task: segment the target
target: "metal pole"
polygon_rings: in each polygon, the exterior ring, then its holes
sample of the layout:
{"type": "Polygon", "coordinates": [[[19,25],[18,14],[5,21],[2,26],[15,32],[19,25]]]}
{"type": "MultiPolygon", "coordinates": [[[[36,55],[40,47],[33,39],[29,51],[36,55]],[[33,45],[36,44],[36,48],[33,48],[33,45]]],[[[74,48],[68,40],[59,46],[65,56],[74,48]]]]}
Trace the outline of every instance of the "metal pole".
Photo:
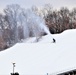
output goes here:
{"type": "Polygon", "coordinates": [[[13,63],[13,75],[14,73],[15,67],[15,63],[13,63]]]}
{"type": "Polygon", "coordinates": [[[47,75],[49,75],[48,72],[47,75]]]}

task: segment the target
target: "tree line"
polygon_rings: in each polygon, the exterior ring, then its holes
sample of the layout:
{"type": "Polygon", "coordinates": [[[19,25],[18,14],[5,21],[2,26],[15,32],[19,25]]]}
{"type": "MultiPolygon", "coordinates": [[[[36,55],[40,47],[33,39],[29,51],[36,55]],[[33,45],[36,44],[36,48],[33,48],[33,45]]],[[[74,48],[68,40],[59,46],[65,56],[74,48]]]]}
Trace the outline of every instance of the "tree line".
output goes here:
{"type": "Polygon", "coordinates": [[[47,4],[47,6],[46,10],[48,7],[47,13],[44,17],[46,25],[48,26],[51,33],[54,34],[60,33],[64,31],[64,30],[71,29],[75,29],[76,27],[76,8],[74,8],[71,10],[70,10],[66,7],[61,7],[60,10],[54,10],[49,6],[47,4]]]}
{"type": "Polygon", "coordinates": [[[41,37],[44,33],[45,35],[45,32],[49,33],[48,32],[44,30],[48,29],[49,28],[45,26],[45,22],[44,22],[43,18],[37,15],[36,12],[34,12],[33,8],[29,9],[25,9],[21,7],[19,6],[21,5],[15,4],[10,4],[12,5],[7,5],[5,9],[4,10],[4,14],[0,14],[0,47],[1,51],[3,49],[9,48],[8,47],[12,46],[18,42],[20,42],[24,39],[28,38],[29,37],[36,37],[37,41],[39,36],[41,37]]]}
{"type": "Polygon", "coordinates": [[[43,8],[40,10],[39,8],[40,11],[37,10],[39,9],[35,6],[33,7],[36,13],[44,19],[46,24],[48,27],[51,33],[54,34],[60,33],[64,31],[64,30],[71,29],[75,29],[76,27],[76,7],[75,7],[72,9],[70,9],[66,7],[62,7],[59,9],[53,9],[53,7],[49,4],[45,4],[43,8]]]}
{"type": "Polygon", "coordinates": [[[33,37],[33,36],[35,37],[43,35],[45,31],[44,27],[45,23],[47,27],[45,28],[47,29],[49,28],[50,33],[54,34],[63,32],[64,30],[69,29],[75,29],[76,27],[76,8],[75,8],[71,10],[70,11],[67,7],[63,7],[59,9],[61,10],[54,10],[50,4],[45,4],[43,8],[39,8],[35,6],[33,6],[29,9],[22,8],[20,5],[16,4],[10,4],[12,5],[7,5],[3,12],[4,13],[0,13],[0,47],[1,51],[3,49],[5,49],[17,43],[17,42],[21,42],[22,40],[27,38],[29,37],[33,37]]]}

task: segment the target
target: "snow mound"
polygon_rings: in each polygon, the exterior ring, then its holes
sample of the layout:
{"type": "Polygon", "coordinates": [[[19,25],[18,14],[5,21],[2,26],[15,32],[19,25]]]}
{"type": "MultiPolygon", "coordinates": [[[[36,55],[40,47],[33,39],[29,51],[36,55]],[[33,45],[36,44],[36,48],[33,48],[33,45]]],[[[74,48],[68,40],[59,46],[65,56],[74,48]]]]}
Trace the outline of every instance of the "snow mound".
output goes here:
{"type": "Polygon", "coordinates": [[[41,38],[38,37],[39,38],[37,42],[37,37],[35,37],[28,38],[25,40],[23,40],[23,43],[53,43],[53,39],[52,34],[48,34],[48,35],[40,37],[41,38]],[[47,37],[48,37],[48,38],[47,39],[47,37]]]}
{"type": "MultiPolygon", "coordinates": [[[[12,62],[15,62],[16,63],[15,72],[19,72],[20,75],[27,75],[25,74],[32,75],[44,75],[48,73],[52,75],[54,75],[58,73],[59,72],[65,71],[71,69],[76,69],[76,59],[75,61],[76,57],[76,37],[75,33],[76,35],[76,30],[68,30],[60,34],[52,35],[56,40],[58,42],[54,43],[49,43],[50,37],[52,36],[48,35],[41,38],[43,39],[40,39],[40,43],[39,42],[37,43],[19,43],[14,46],[10,48],[5,51],[0,52],[0,74],[3,75],[7,74],[10,75],[10,74],[12,71],[12,62]],[[48,42],[46,43],[41,43],[42,42],[48,42]]],[[[32,39],[34,39],[33,37],[32,39]]]]}

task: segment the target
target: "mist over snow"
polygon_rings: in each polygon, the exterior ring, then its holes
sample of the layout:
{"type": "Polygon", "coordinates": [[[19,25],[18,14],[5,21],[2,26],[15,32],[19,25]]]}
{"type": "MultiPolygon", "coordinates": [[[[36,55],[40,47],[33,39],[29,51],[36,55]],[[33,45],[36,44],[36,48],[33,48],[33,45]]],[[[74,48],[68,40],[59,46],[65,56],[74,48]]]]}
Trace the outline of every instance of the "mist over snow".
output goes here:
{"type": "MultiPolygon", "coordinates": [[[[38,43],[38,40],[45,34],[50,34],[49,29],[47,26],[46,24],[45,26],[45,20],[40,16],[32,9],[28,8],[30,9],[25,9],[21,7],[19,6],[21,5],[15,4],[10,4],[12,5],[7,5],[5,9],[4,10],[5,15],[1,15],[1,20],[0,18],[1,22],[1,30],[2,36],[5,36],[4,40],[5,40],[6,45],[8,45],[8,47],[9,47],[19,42],[20,42],[25,39],[32,37],[36,37],[38,43]],[[5,28],[2,28],[3,27],[5,28]],[[5,35],[6,34],[8,35],[5,35]]],[[[53,39],[52,36],[51,38],[53,39]]]]}
{"type": "Polygon", "coordinates": [[[24,34],[25,38],[31,36],[37,37],[43,35],[45,33],[50,34],[48,27],[46,26],[44,20],[33,11],[31,9],[27,9],[27,11],[23,11],[23,14],[22,14],[24,18],[23,17],[24,21],[24,22],[22,26],[23,26],[24,30],[24,34]]]}
{"type": "MultiPolygon", "coordinates": [[[[76,59],[75,61],[76,57],[76,34],[75,36],[76,32],[76,29],[72,29],[74,30],[67,30],[60,34],[50,35],[43,36],[38,43],[18,43],[12,47],[4,51],[0,52],[0,74],[3,75],[10,75],[11,72],[12,74],[13,69],[12,62],[15,62],[16,63],[15,72],[17,72],[21,75],[27,75],[25,74],[32,75],[46,75],[48,73],[52,75],[56,75],[56,74],[64,71],[64,72],[69,70],[76,69],[76,59]],[[48,38],[51,36],[52,36],[56,39],[56,43],[52,43],[52,41],[48,38]],[[42,40],[42,44],[41,42],[42,40]],[[46,42],[47,40],[47,44],[46,42]]],[[[27,40],[27,41],[31,42],[28,40],[32,40],[35,38],[31,38],[27,40]]]]}

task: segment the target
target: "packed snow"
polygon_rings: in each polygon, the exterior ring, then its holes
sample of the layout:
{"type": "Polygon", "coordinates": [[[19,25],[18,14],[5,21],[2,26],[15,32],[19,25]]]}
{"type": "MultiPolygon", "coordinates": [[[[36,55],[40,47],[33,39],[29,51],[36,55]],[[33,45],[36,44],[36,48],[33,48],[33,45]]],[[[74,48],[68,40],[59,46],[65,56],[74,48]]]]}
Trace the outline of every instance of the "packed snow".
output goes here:
{"type": "Polygon", "coordinates": [[[76,57],[76,34],[75,36],[76,32],[76,29],[71,29],[73,30],[69,30],[62,32],[64,33],[52,35],[48,34],[48,35],[42,37],[39,41],[40,42],[34,42],[35,38],[36,37],[32,38],[29,38],[22,43],[18,43],[12,47],[4,51],[0,52],[0,74],[3,75],[10,75],[11,72],[12,74],[13,67],[12,63],[14,62],[16,63],[15,72],[17,72],[21,75],[46,75],[47,73],[51,75],[54,75],[61,72],[72,69],[76,69],[76,59],[75,61],[76,57]],[[51,37],[55,38],[56,39],[56,43],[52,43],[52,41],[51,37]]]}

